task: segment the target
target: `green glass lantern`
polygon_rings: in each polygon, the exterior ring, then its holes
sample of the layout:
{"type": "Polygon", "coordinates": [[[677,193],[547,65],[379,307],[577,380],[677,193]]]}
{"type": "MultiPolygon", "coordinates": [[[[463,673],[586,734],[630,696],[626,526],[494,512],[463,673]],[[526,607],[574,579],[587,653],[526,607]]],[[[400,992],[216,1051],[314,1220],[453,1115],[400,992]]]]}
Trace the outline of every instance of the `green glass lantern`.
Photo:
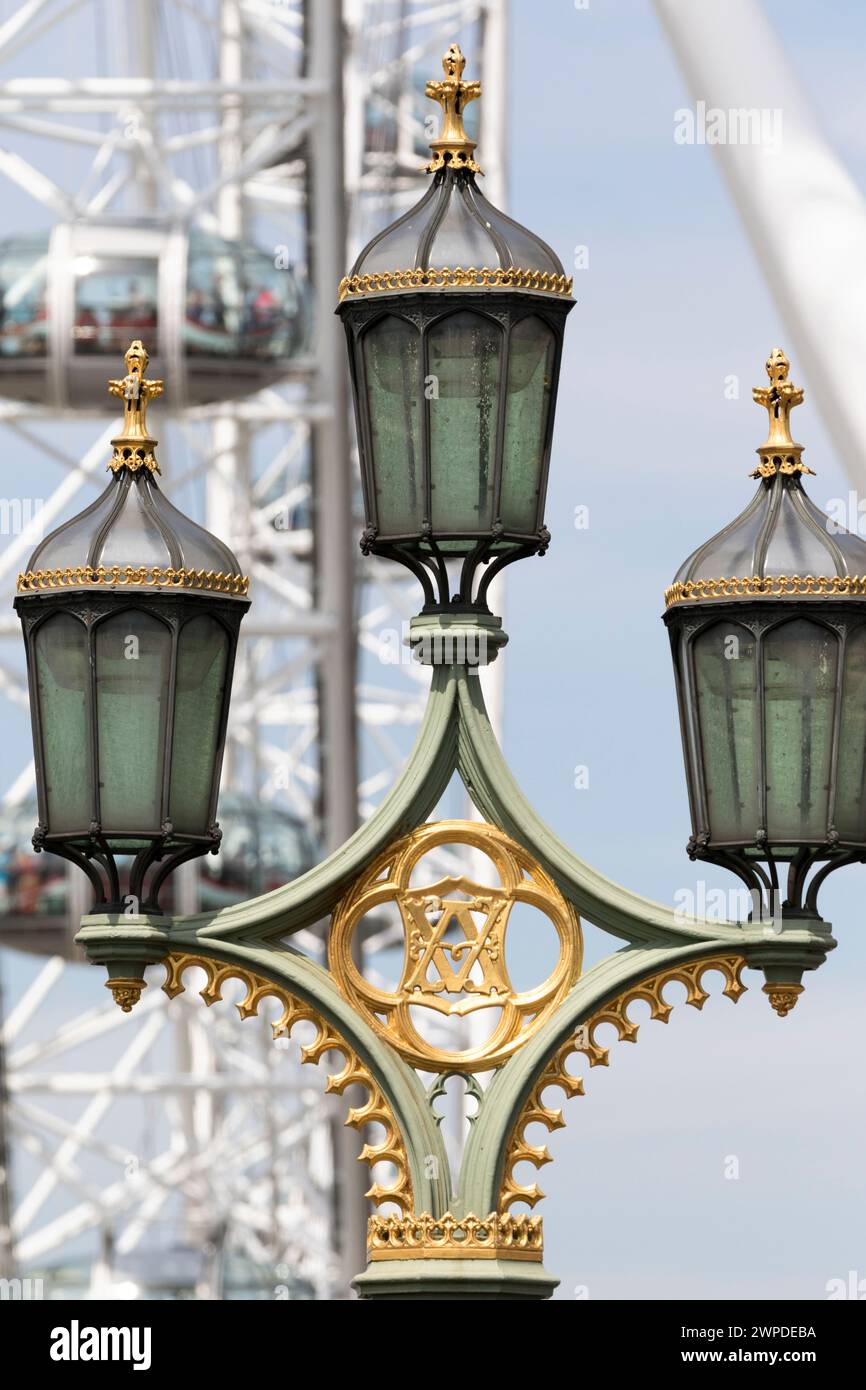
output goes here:
{"type": "Polygon", "coordinates": [[[769,412],[769,435],[758,451],[757,492],[742,514],[685,560],[666,596],[666,620],[672,644],[693,829],[689,856],[731,868],[758,895],[781,895],[784,914],[817,917],[817,893],[826,876],[838,866],[866,859],[866,544],[816,507],[803,489],[803,475],[811,473],[790,433],[790,410],[804,399],[788,378],[789,362],[780,348],[766,362],[770,385],[752,394],[769,412]]]}
{"type": "Polygon", "coordinates": [[[432,142],[431,184],[418,204],[366,246],[341,284],[339,310],[347,335],[365,506],[364,552],[389,557],[409,566],[423,585],[426,612],[487,611],[486,597],[491,579],[503,566],[525,555],[544,553],[550,538],[543,519],[565,318],[573,306],[571,285],[556,254],[539,238],[494,208],[477,187],[478,164],[463,124],[464,107],[480,95],[480,83],[463,81],[464,57],[454,44],[443,59],[444,80],[427,83],[427,93],[444,111],[442,134],[432,142]],[[459,579],[451,581],[450,562],[459,565],[459,579]]]}
{"type": "Polygon", "coordinates": [[[33,845],[71,860],[88,873],[99,909],[159,912],[159,888],[177,864],[219,847],[217,797],[239,623],[249,604],[246,579],[229,547],[177,511],[158,489],[155,441],[146,425],[147,402],[162,393],[163,383],[145,378],[148,356],[139,340],[125,353],[126,376],[110,383],[110,391],[124,401],[123,429],[112,442],[111,483],[94,503],[39,543],[19,580],[15,605],[22,623],[27,654],[39,816],[33,845]],[[118,859],[132,857],[127,893],[122,887],[118,859]]]}

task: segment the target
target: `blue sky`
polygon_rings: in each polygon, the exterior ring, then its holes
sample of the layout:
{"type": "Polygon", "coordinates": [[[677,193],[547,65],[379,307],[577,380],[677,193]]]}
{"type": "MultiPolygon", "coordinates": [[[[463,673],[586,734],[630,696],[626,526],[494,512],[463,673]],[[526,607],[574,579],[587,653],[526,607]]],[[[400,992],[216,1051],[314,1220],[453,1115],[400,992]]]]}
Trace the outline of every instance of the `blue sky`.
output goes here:
{"type": "MultiPolygon", "coordinates": [[[[538,808],[576,852],[615,879],[667,904],[698,880],[729,887],[728,876],[697,870],[684,854],[689,825],[668,643],[660,618],[663,591],[686,554],[739,511],[751,494],[753,449],[763,440],[764,413],[750,401],[770,347],[787,344],[782,316],[770,298],[709,149],[673,144],[673,112],[691,102],[648,0],[592,0],[587,11],[562,3],[539,6],[513,0],[511,46],[511,212],[550,240],[568,265],[578,244],[589,246],[589,269],[575,272],[576,308],[569,319],[548,504],[549,556],[511,568],[507,600],[505,749],[516,773],[538,808]],[[573,790],[573,768],[588,765],[590,789],[573,790]],[[573,529],[577,505],[589,506],[589,530],[573,529]],[[740,400],[724,398],[727,375],[741,379],[740,400]]],[[[828,1280],[866,1267],[862,1180],[866,1136],[862,1069],[856,1065],[866,968],[862,907],[866,869],[858,867],[829,879],[821,904],[840,943],[787,1020],[771,1014],[758,977],[736,1008],[714,996],[702,1013],[676,1008],[666,1029],[647,1021],[636,1048],[613,1044],[610,1069],[590,1075],[586,1098],[570,1102],[569,1126],[549,1143],[555,1162],[542,1171],[547,1266],[562,1276],[561,1298],[585,1285],[592,1297],[822,1297],[828,1280]],[[725,1179],[725,1160],[740,1157],[740,1179],[725,1179]]],[[[826,130],[860,187],[866,187],[863,63],[866,56],[866,9],[854,3],[767,3],[766,8],[826,130]]],[[[794,356],[791,375],[807,392],[796,426],[815,476],[808,489],[821,506],[849,489],[794,356]]]]}

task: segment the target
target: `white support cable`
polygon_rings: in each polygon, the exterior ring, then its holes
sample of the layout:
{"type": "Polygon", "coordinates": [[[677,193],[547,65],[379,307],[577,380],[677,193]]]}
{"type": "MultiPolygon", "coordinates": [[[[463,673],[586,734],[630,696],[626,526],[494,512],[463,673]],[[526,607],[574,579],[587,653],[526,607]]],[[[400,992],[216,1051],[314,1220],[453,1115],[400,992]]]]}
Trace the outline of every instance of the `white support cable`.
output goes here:
{"type": "MultiPolygon", "coordinates": [[[[657,12],[695,102],[702,101],[706,110],[749,117],[747,131],[756,113],[759,133],[765,120],[767,139],[728,140],[711,146],[796,353],[800,371],[820,409],[823,421],[853,483],[866,483],[866,395],[849,389],[851,363],[866,358],[866,200],[821,131],[810,102],[787,56],[778,31],[768,21],[757,0],[726,0],[725,5],[696,4],[691,0],[654,0],[657,12]]],[[[683,176],[688,177],[688,157],[698,152],[683,151],[683,176]]]]}

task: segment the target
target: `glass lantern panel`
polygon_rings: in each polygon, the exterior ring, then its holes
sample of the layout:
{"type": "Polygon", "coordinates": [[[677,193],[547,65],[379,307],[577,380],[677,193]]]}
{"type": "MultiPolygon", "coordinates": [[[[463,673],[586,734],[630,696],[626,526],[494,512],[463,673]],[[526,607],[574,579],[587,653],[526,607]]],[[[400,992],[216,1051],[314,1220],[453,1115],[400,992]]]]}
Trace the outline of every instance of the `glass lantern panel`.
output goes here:
{"type": "Polygon", "coordinates": [[[758,786],[758,705],[756,673],[756,641],[751,631],[725,620],[705,629],[694,642],[694,661],[700,731],[707,802],[712,840],[716,842],[753,841],[760,824],[758,786]]]}
{"type": "Polygon", "coordinates": [[[389,315],[375,323],[364,335],[362,348],[366,382],[366,397],[372,445],[372,462],[379,534],[383,536],[402,536],[420,533],[425,509],[421,437],[421,410],[422,374],[420,336],[412,324],[398,317],[389,315]]]}
{"type": "Polygon", "coordinates": [[[539,495],[551,397],[556,345],[554,333],[541,319],[531,316],[523,319],[512,329],[509,342],[508,373],[500,516],[506,531],[534,532],[541,521],[539,514],[539,495]]]}
{"type": "Polygon", "coordinates": [[[83,623],[70,615],[61,613],[49,618],[38,628],[34,642],[35,667],[47,808],[48,830],[52,833],[88,831],[92,817],[91,792],[90,745],[87,726],[88,633],[83,623]]]}
{"type": "Polygon", "coordinates": [[[842,838],[860,843],[866,842],[866,625],[848,634],[845,650],[835,812],[834,817],[837,830],[842,838]]]}
{"type": "Polygon", "coordinates": [[[100,623],[95,630],[98,747],[100,786],[100,820],[105,833],[158,830],[163,819],[161,801],[165,755],[165,734],[169,695],[171,629],[150,614],[130,608],[100,623]]]}
{"type": "Polygon", "coordinates": [[[226,685],[229,648],[228,634],[221,624],[211,617],[204,615],[187,622],[181,630],[178,641],[177,676],[173,730],[169,817],[176,832],[203,835],[208,828],[210,804],[226,685]]]}
{"type": "Polygon", "coordinates": [[[791,839],[820,845],[826,837],[829,818],[828,797],[839,643],[835,634],[824,626],[799,617],[770,630],[764,641],[765,722],[768,837],[775,844],[791,839]]]}
{"type": "Polygon", "coordinates": [[[428,341],[429,405],[432,506],[432,527],[435,536],[464,533],[470,536],[483,535],[491,530],[503,333],[497,323],[465,310],[438,322],[430,331],[428,341]]]}

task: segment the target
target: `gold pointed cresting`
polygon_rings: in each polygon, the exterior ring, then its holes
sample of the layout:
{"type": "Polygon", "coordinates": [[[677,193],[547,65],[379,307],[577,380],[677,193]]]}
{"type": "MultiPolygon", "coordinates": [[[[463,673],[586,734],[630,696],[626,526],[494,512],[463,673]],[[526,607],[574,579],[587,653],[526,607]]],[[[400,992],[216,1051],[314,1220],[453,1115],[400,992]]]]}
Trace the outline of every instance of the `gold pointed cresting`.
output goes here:
{"type": "Polygon", "coordinates": [[[473,158],[476,145],[468,136],[464,127],[463,113],[467,105],[481,96],[481,81],[464,81],[465,58],[458,44],[452,44],[442,59],[445,79],[427,81],[425,95],[442,106],[443,118],[439,136],[429,144],[434,156],[425,171],[431,173],[447,167],[479,173],[483,172],[473,158]]]}
{"type": "Polygon", "coordinates": [[[791,434],[790,415],[792,409],[803,402],[805,392],[788,379],[790,364],[785,352],[779,347],[773,349],[765,365],[770,383],[769,387],[753,387],[753,400],[767,409],[769,418],[768,440],[757,450],[761,463],[749,476],[768,478],[780,473],[788,475],[814,472],[802,462],[803,446],[795,442],[791,434]]]}
{"type": "Polygon", "coordinates": [[[163,394],[165,385],[162,380],[147,379],[145,375],[149,361],[149,356],[141,340],[133,340],[125,355],[126,375],[121,379],[111,379],[108,384],[110,394],[124,400],[123,431],[111,440],[113,451],[109,467],[114,473],[125,467],[133,474],[143,468],[152,473],[160,471],[155,452],[157,441],[148,431],[146,419],[147,406],[150,400],[163,394]]]}

